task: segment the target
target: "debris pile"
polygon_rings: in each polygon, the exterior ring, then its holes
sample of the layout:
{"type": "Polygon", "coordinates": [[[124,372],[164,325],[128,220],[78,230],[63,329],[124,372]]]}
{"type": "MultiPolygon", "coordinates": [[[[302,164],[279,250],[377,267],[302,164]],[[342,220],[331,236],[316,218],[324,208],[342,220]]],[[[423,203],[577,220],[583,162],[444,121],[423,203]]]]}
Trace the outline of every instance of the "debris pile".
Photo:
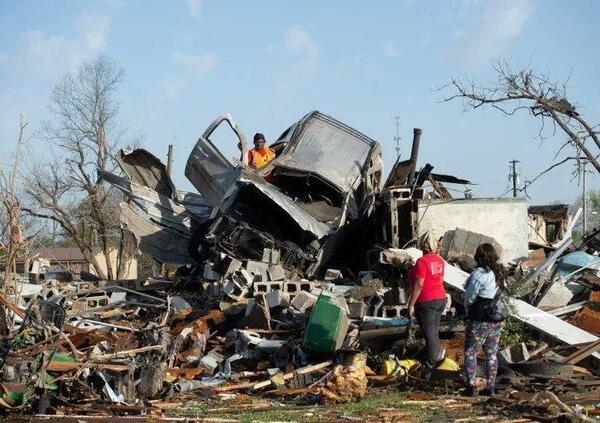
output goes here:
{"type": "MultiPolygon", "coordinates": [[[[393,383],[433,384],[439,379],[460,381],[464,316],[461,294],[468,272],[473,269],[475,248],[484,241],[505,247],[491,235],[455,226],[443,233],[440,253],[447,262],[444,279],[449,293],[439,332],[447,354],[428,383],[418,377],[424,343],[418,325],[406,316],[409,297],[408,271],[422,252],[409,246],[418,234],[414,225],[421,200],[452,197],[441,183],[470,183],[448,175],[431,174],[431,164],[416,172],[420,130],[416,131],[410,160],[398,161],[384,185],[379,144],[328,116],[314,111],[286,130],[272,146],[278,157],[260,169],[248,170],[246,139],[229,114],[219,117],[194,146],[185,173],[201,195],[177,191],[159,160],[144,150],[119,153],[122,175],[103,173],[101,177],[124,193],[121,218],[124,229],[133,232],[140,251],[177,268],[176,272],[142,280],[87,280],[60,269],[48,269],[18,284],[11,294],[0,298],[8,325],[0,342],[0,406],[13,412],[87,415],[101,412],[135,415],[189,398],[230,398],[243,392],[330,403],[352,402],[363,398],[370,386],[393,383]],[[238,167],[228,162],[210,140],[215,128],[227,121],[240,143],[242,161],[238,167]],[[422,185],[428,180],[435,191],[427,193],[422,185]]],[[[576,413],[571,401],[592,410],[598,387],[600,286],[597,231],[573,246],[572,231],[576,216],[561,241],[511,260],[512,320],[520,322],[519,341],[501,351],[499,384],[505,391],[496,401],[522,406],[551,385],[568,399],[558,412],[576,413]],[[588,398],[577,388],[587,386],[588,398]]]]}

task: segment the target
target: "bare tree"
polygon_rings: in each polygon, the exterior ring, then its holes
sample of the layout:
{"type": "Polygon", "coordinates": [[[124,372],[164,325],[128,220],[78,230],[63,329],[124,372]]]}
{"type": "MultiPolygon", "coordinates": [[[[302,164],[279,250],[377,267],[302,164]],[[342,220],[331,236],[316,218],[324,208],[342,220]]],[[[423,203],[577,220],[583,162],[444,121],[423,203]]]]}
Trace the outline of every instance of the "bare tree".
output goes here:
{"type": "Polygon", "coordinates": [[[54,118],[45,124],[42,132],[45,140],[58,156],[44,166],[37,166],[30,173],[25,189],[32,201],[32,207],[25,210],[32,215],[53,221],[61,228],[63,235],[73,240],[101,278],[120,279],[125,269],[125,260],[116,269],[111,258],[111,251],[122,247],[122,232],[119,227],[118,210],[113,193],[97,179],[97,170],[114,171],[116,166],[112,154],[122,142],[123,134],[117,124],[119,109],[115,96],[119,86],[123,81],[123,73],[107,57],[101,56],[94,61],[83,63],[75,72],[65,76],[52,92],[49,108],[54,118]],[[104,267],[93,251],[97,245],[103,251],[104,267]]]}
{"type": "Polygon", "coordinates": [[[462,100],[465,111],[488,107],[494,108],[507,115],[512,115],[519,111],[525,111],[540,120],[540,130],[539,135],[543,140],[546,127],[550,122],[553,135],[558,131],[566,135],[566,139],[558,151],[569,145],[575,148],[577,155],[566,160],[579,160],[582,154],[600,174],[600,164],[598,160],[600,153],[600,140],[598,136],[598,125],[589,123],[581,116],[572,102],[567,100],[568,88],[568,81],[560,83],[555,82],[547,75],[535,72],[529,68],[514,70],[505,62],[500,62],[494,66],[497,80],[489,84],[481,84],[469,78],[455,78],[441,90],[453,90],[455,93],[443,99],[444,102],[458,99],[462,100]]]}
{"type": "Polygon", "coordinates": [[[23,245],[25,241],[22,231],[22,227],[20,223],[21,215],[21,202],[17,193],[17,177],[19,170],[21,152],[21,148],[25,140],[25,130],[28,124],[21,114],[19,121],[19,133],[9,175],[6,175],[0,168],[0,199],[2,202],[4,214],[2,233],[7,235],[6,239],[8,244],[5,255],[5,269],[2,290],[12,283],[12,279],[15,273],[15,262],[20,249],[23,245]]]}

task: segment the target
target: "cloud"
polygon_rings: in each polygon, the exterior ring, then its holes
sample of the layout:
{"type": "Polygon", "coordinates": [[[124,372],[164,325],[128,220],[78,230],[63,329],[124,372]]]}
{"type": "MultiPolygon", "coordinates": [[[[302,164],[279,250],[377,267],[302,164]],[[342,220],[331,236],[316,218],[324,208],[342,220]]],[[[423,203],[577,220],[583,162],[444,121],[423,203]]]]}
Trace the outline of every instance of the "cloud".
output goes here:
{"type": "Polygon", "coordinates": [[[57,35],[50,35],[38,30],[29,30],[21,34],[21,43],[17,54],[2,61],[6,64],[14,65],[18,71],[47,76],[49,78],[54,78],[62,73],[72,70],[82,62],[95,56],[103,51],[106,47],[106,40],[110,25],[110,17],[102,15],[85,14],[76,19],[76,28],[79,30],[74,37],[69,38],[61,34],[57,35]]]}
{"type": "Polygon", "coordinates": [[[200,12],[202,3],[202,0],[187,0],[187,4],[189,11],[192,16],[196,18],[200,16],[200,12]]]}
{"type": "Polygon", "coordinates": [[[295,67],[304,73],[313,73],[318,67],[318,59],[319,47],[312,39],[302,25],[292,25],[284,31],[284,42],[283,46],[285,51],[289,54],[295,56],[297,60],[295,67]]]}
{"type": "Polygon", "coordinates": [[[182,53],[178,51],[174,51],[172,56],[174,60],[183,66],[197,77],[201,78],[205,76],[207,72],[215,68],[218,63],[218,59],[214,53],[210,52],[200,55],[193,55],[182,53]]]}
{"type": "Polygon", "coordinates": [[[173,77],[169,77],[158,81],[157,83],[159,95],[159,98],[163,100],[171,101],[176,99],[183,93],[185,86],[184,82],[180,79],[173,77]]]}
{"type": "Polygon", "coordinates": [[[503,53],[509,46],[511,42],[520,35],[533,11],[532,0],[508,0],[504,1],[490,1],[486,2],[466,1],[464,7],[459,14],[459,19],[464,14],[467,25],[456,30],[453,37],[459,42],[458,48],[461,59],[472,65],[481,64],[503,53]]]}
{"type": "Polygon", "coordinates": [[[383,50],[383,54],[385,58],[395,58],[400,56],[400,51],[398,47],[394,42],[390,41],[389,41],[384,44],[383,50]]]}
{"type": "Polygon", "coordinates": [[[78,25],[83,36],[83,41],[87,49],[94,52],[97,52],[105,49],[106,45],[106,37],[110,24],[110,18],[107,16],[92,14],[84,14],[79,19],[78,25]]]}

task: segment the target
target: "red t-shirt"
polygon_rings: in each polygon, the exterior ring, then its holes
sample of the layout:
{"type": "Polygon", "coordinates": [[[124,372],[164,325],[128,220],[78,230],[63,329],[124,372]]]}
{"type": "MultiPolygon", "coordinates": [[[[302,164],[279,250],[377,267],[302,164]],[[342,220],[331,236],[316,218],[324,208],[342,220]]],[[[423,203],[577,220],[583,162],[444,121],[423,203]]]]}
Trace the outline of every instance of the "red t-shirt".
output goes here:
{"type": "Polygon", "coordinates": [[[437,300],[445,298],[446,294],[443,283],[444,269],[445,264],[443,259],[437,254],[426,254],[418,259],[409,274],[409,280],[412,286],[417,279],[424,279],[424,283],[420,294],[416,302],[419,303],[421,302],[437,300]]]}

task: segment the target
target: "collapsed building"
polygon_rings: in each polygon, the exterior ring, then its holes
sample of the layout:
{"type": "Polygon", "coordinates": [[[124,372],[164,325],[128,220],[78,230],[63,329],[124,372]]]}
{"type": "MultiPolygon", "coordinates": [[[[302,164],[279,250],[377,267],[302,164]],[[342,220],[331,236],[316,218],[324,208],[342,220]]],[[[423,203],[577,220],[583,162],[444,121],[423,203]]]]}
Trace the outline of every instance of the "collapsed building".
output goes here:
{"type": "MultiPolygon", "coordinates": [[[[198,192],[184,192],[175,188],[165,165],[147,150],[120,151],[116,158],[122,173],[99,172],[99,177],[122,192],[121,219],[124,228],[133,234],[141,252],[178,268],[175,274],[162,274],[148,280],[110,281],[47,281],[42,284],[24,284],[21,297],[0,298],[13,316],[19,337],[27,333],[25,346],[8,338],[2,347],[5,383],[7,373],[15,392],[25,388],[41,359],[47,372],[63,374],[62,401],[68,392],[80,400],[79,411],[88,408],[92,397],[111,403],[135,403],[154,398],[172,398],[200,391],[216,394],[243,390],[257,392],[268,387],[314,387],[324,400],[343,402],[363,397],[368,381],[365,365],[380,369],[384,378],[403,376],[418,369],[417,360],[408,366],[401,358],[412,356],[423,346],[418,331],[406,316],[408,297],[407,270],[422,253],[415,248],[415,239],[432,228],[441,237],[440,254],[448,262],[444,279],[450,295],[441,326],[442,337],[449,342],[464,330],[461,297],[465,279],[474,266],[474,251],[481,242],[495,243],[512,272],[514,318],[537,336],[536,360],[529,361],[529,353],[505,352],[505,364],[513,369],[556,367],[558,362],[571,373],[577,363],[588,361],[592,370],[600,360],[598,335],[578,323],[581,313],[595,314],[591,292],[600,291],[595,233],[573,245],[572,230],[577,216],[560,227],[560,237],[545,243],[546,250],[529,253],[530,233],[526,200],[474,198],[469,190],[462,198],[453,198],[448,185],[471,186],[470,180],[434,172],[431,163],[418,168],[421,129],[415,129],[410,158],[397,161],[385,179],[380,145],[368,136],[316,110],[287,128],[271,146],[277,157],[259,170],[249,169],[246,136],[229,113],[212,122],[194,146],[186,163],[185,174],[198,192]],[[231,129],[233,142],[239,144],[241,160],[230,163],[213,141],[213,133],[222,126],[231,129]],[[83,378],[94,386],[94,395],[75,391],[74,382],[83,378]],[[339,355],[352,355],[351,365],[339,355]],[[48,353],[47,345],[55,345],[58,350],[48,353]]],[[[6,405],[17,406],[15,398],[6,405]]]]}

